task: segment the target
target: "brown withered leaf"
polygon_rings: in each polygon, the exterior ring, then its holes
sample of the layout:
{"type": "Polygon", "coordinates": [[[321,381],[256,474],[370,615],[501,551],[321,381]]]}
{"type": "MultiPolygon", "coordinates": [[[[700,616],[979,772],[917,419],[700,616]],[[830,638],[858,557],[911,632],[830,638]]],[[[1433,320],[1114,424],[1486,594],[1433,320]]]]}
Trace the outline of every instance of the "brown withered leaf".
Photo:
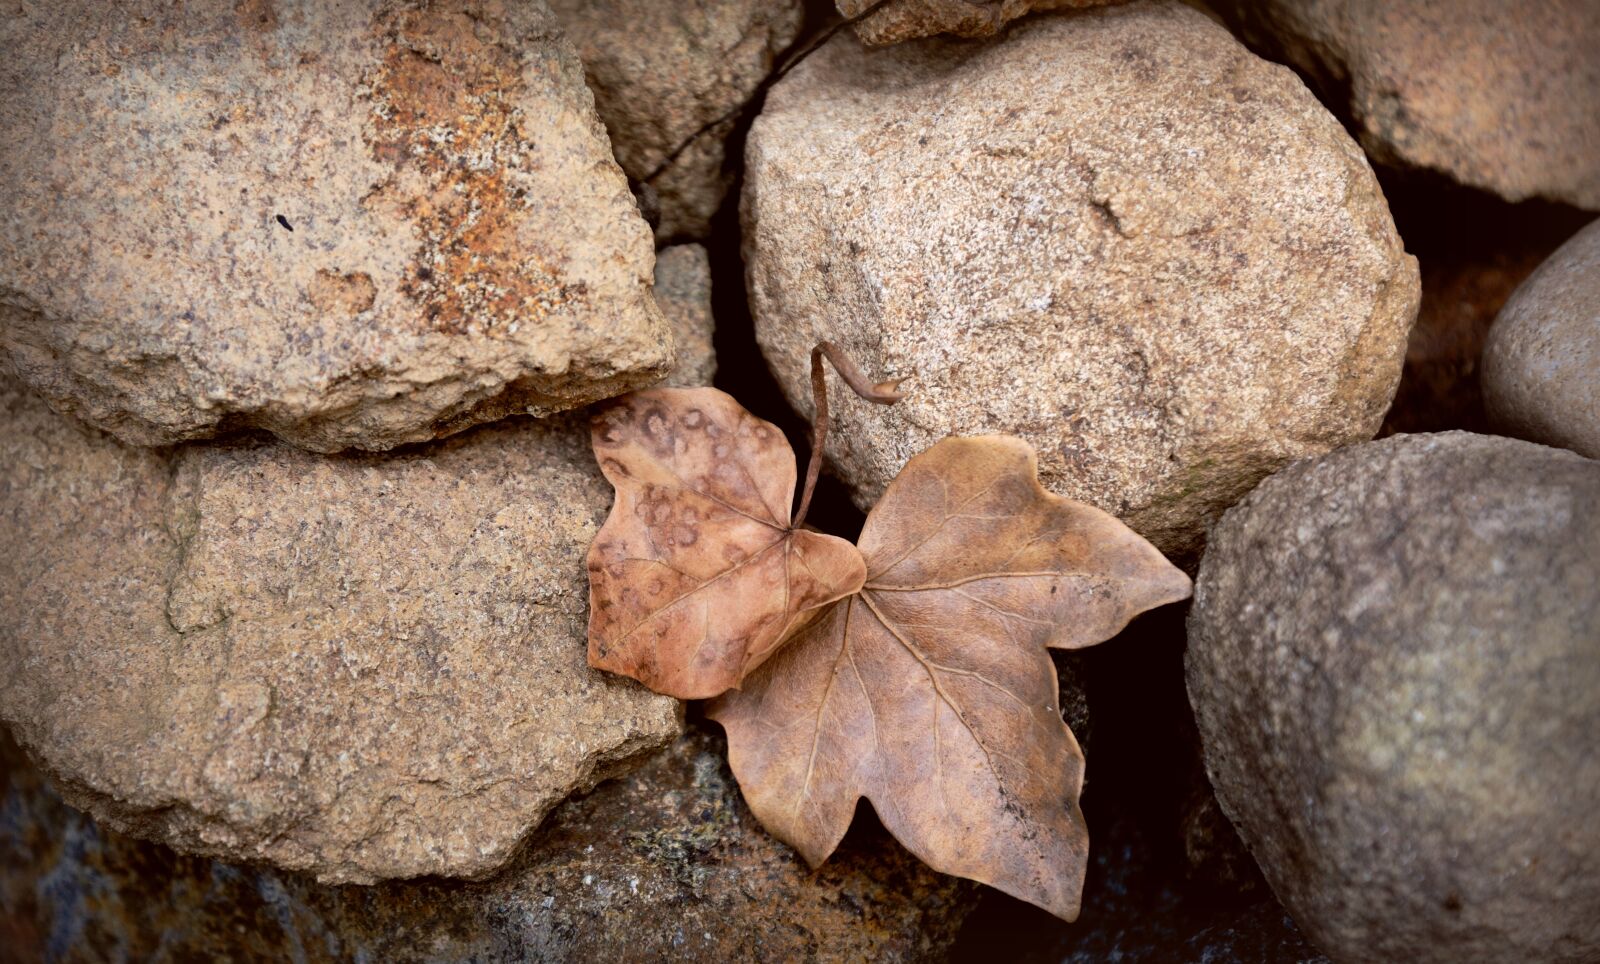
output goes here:
{"type": "Polygon", "coordinates": [[[1046,647],[1076,648],[1109,638],[1140,611],[1188,597],[1190,580],[1140,537],[1100,510],[1048,494],[1038,483],[1033,448],[1012,437],[947,439],[910,461],[869,515],[859,543],[869,571],[863,590],[835,604],[709,711],[728,731],[730,762],[748,803],[768,830],[797,848],[813,866],[828,857],[847,830],[859,797],[866,797],[895,838],[936,870],[985,882],[1071,921],[1077,915],[1087,855],[1087,832],[1079,806],[1083,756],[1059,712],[1057,678],[1046,647]]]}
{"type": "Polygon", "coordinates": [[[589,551],[590,598],[589,661],[595,667],[631,676],[658,692],[685,699],[713,697],[734,686],[821,607],[859,589],[866,573],[861,553],[845,539],[790,527],[789,514],[797,476],[793,452],[780,430],[746,411],[731,397],[713,388],[647,390],[626,395],[598,411],[592,424],[591,443],[604,475],[616,489],[616,502],[589,551]]]}

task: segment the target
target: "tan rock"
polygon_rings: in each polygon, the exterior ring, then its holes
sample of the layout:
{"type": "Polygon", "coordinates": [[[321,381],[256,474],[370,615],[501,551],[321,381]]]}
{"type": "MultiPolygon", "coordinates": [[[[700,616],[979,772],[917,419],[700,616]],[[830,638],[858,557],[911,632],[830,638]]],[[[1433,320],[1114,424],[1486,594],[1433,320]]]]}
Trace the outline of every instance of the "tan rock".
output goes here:
{"type": "MultiPolygon", "coordinates": [[[[1121,0],[891,0],[855,24],[853,28],[863,43],[877,46],[942,34],[973,38],[994,36],[1007,23],[1030,12],[1095,7],[1123,1],[1121,0]]],[[[869,9],[876,0],[835,0],[839,12],[847,17],[857,17],[869,9]]]]}
{"type": "Polygon", "coordinates": [[[740,111],[773,68],[776,57],[796,38],[804,12],[803,0],[697,0],[674,2],[655,0],[549,0],[580,53],[601,119],[607,126],[618,161],[630,177],[651,187],[659,200],[661,219],[656,236],[663,241],[704,239],[709,232],[709,220],[722,203],[732,179],[725,160],[725,146],[740,111]]]}
{"type": "Polygon", "coordinates": [[[1600,960],[1600,758],[1594,751],[1600,713],[1600,464],[1572,453],[1505,438],[1454,432],[1396,436],[1293,465],[1264,482],[1214,527],[1200,570],[1188,625],[1187,684],[1217,798],[1297,925],[1335,961],[1436,963],[1600,960]]]}
{"type": "Polygon", "coordinates": [[[1541,196],[1600,210],[1600,14],[1593,0],[1542,0],[1536,3],[1513,3],[1502,0],[1224,0],[1217,4],[1250,40],[1313,77],[1322,93],[1351,117],[1369,154],[1383,162],[1440,171],[1460,182],[1515,200],[1541,196]]]}
{"type": "Polygon", "coordinates": [[[671,365],[670,339],[648,293],[653,247],[582,81],[581,65],[541,0],[520,3],[398,0],[162,3],[140,0],[108,12],[92,0],[26,3],[0,20],[0,130],[0,346],[15,371],[56,406],[136,444],[164,444],[252,425],[314,450],[377,449],[432,439],[513,412],[551,413],[658,380],[671,365]]]}
{"type": "Polygon", "coordinates": [[[947,434],[1015,433],[1038,448],[1045,486],[1114,513],[1169,553],[1195,550],[1207,523],[1277,466],[1372,435],[1394,391],[1418,300],[1417,264],[1404,252],[1375,179],[1357,147],[1288,70],[1255,58],[1203,14],[1176,3],[1137,3],[1075,14],[1026,18],[991,46],[928,39],[869,53],[848,38],[835,38],[775,86],[750,135],[743,214],[751,305],[762,350],[793,405],[809,412],[808,351],[819,339],[835,340],[875,375],[913,375],[907,400],[888,410],[839,393],[828,454],[863,506],[870,505],[907,459],[947,434]]]}
{"type": "Polygon", "coordinates": [[[560,807],[528,848],[491,881],[388,882],[372,887],[328,887],[268,868],[230,866],[199,858],[177,858],[160,847],[101,830],[60,803],[0,732],[0,842],[9,858],[0,878],[0,930],[19,959],[399,961],[927,961],[944,960],[977,896],[977,885],[933,873],[880,831],[852,834],[836,855],[815,872],[760,827],[740,800],[721,738],[697,729],[635,772],[560,807]]]}
{"type": "Polygon", "coordinates": [[[611,499],[576,419],[518,420],[392,456],[319,457],[283,444],[193,445],[168,453],[129,448],[75,426],[8,382],[0,398],[0,610],[0,715],[64,788],[69,800],[114,827],[191,852],[270,862],[330,881],[488,873],[505,862],[527,832],[558,802],[671,740],[679,730],[679,704],[585,665],[585,553],[611,499]]]}
{"type": "Polygon", "coordinates": [[[1507,434],[1565,448],[1600,460],[1600,223],[1599,219],[1578,232],[1541,265],[1512,295],[1492,325],[1483,352],[1483,384],[1486,408],[1495,425],[1507,434]]]}
{"type": "Polygon", "coordinates": [[[717,362],[713,343],[714,321],[712,316],[710,267],[706,250],[698,244],[672,246],[659,252],[656,265],[654,295],[671,328],[677,351],[677,362],[665,385],[687,387],[710,385],[716,372],[717,362]]]}

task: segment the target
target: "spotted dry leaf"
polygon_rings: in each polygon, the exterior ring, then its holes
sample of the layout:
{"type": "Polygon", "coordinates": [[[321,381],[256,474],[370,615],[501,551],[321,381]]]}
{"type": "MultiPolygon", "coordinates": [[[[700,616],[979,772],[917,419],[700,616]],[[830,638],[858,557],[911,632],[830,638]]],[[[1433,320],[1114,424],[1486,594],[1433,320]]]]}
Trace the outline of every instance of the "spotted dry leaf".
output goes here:
{"type": "Polygon", "coordinates": [[[1107,639],[1143,610],[1188,597],[1190,580],[1137,534],[1099,510],[1049,494],[1038,483],[1033,448],[1011,436],[945,440],[909,462],[868,517],[859,544],[869,570],[863,590],[833,605],[710,712],[728,731],[730,763],[749,805],[769,831],[796,847],[813,866],[831,854],[846,831],[860,796],[870,800],[885,826],[916,855],[938,871],[979,880],[1071,920],[1077,916],[1087,855],[1087,832],[1079,806],[1083,755],[1060,714],[1057,678],[1046,647],[1076,648],[1107,639]]]}
{"type": "Polygon", "coordinates": [[[796,482],[795,456],[780,430],[746,411],[731,397],[713,388],[651,390],[627,394],[599,411],[592,424],[592,446],[604,474],[617,490],[615,502],[589,553],[590,596],[589,661],[595,667],[633,677],[658,692],[685,699],[714,697],[734,686],[822,607],[859,589],[866,573],[860,552],[844,539],[791,527],[788,519],[796,482]]]}

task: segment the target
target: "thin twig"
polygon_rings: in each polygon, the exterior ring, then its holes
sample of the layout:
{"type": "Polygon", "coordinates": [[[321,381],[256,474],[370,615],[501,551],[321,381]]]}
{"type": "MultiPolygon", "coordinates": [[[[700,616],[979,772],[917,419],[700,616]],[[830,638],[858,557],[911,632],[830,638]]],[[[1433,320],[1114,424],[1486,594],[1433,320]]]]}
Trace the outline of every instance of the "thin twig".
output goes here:
{"type": "Polygon", "coordinates": [[[824,447],[831,422],[828,404],[825,371],[822,361],[825,356],[839,375],[858,397],[877,404],[892,405],[905,396],[897,390],[905,377],[874,383],[869,382],[849,357],[831,342],[823,341],[815,346],[811,354],[811,380],[815,409],[811,452],[802,497],[791,528],[798,529],[806,517],[820,473],[824,447]]]}

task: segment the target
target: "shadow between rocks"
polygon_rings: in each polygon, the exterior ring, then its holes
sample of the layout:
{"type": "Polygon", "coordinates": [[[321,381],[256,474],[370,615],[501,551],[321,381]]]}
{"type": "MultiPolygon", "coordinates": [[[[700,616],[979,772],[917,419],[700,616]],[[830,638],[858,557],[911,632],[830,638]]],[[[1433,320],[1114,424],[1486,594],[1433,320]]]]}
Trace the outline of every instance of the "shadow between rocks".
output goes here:
{"type": "MultiPolygon", "coordinates": [[[[747,297],[739,206],[743,185],[743,157],[748,133],[771,85],[765,83],[750,101],[727,141],[726,159],[734,179],[726,198],[711,223],[710,238],[705,242],[711,270],[712,311],[715,324],[714,343],[719,365],[713,385],[733,396],[752,413],[779,426],[795,449],[801,475],[810,455],[810,424],[791,407],[759,350],[747,297]]],[[[825,469],[819,481],[807,521],[811,527],[851,540],[855,540],[866,517],[854,504],[845,485],[825,469]]],[[[830,3],[808,2],[806,26],[794,44],[779,58],[781,63],[801,53],[826,32],[838,26],[839,18],[830,3]]],[[[830,390],[836,390],[837,382],[830,373],[830,390]]]]}
{"type": "Polygon", "coordinates": [[[1436,173],[1379,167],[1376,172],[1407,250],[1418,258],[1423,293],[1418,317],[1409,339],[1401,382],[1378,436],[1462,429],[1481,433],[1490,432],[1479,380],[1481,353],[1489,328],[1505,301],[1551,252],[1595,216],[1564,204],[1538,200],[1511,203],[1481,191],[1455,184],[1436,173]]]}

